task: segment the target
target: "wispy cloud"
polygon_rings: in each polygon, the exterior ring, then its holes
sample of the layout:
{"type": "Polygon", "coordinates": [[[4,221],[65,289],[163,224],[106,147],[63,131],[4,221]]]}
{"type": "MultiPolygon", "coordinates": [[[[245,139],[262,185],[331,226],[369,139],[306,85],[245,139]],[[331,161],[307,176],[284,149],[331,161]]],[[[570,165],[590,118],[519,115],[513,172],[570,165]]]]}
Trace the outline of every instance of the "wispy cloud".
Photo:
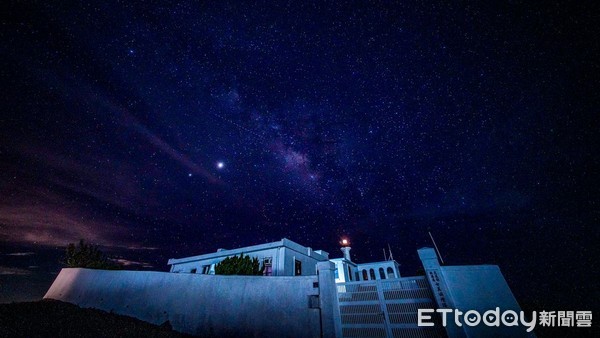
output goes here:
{"type": "MultiPolygon", "coordinates": [[[[88,241],[99,245],[128,247],[140,245],[134,241],[129,241],[126,235],[126,226],[117,220],[111,222],[100,219],[87,213],[79,206],[75,204],[66,204],[64,199],[46,189],[30,189],[15,196],[4,204],[0,203],[0,241],[15,243],[30,244],[49,246],[64,246],[68,243],[77,241],[82,238],[88,241]]],[[[17,256],[31,255],[28,251],[8,255],[17,256]]]]}
{"type": "Polygon", "coordinates": [[[75,85],[61,81],[64,92],[71,97],[75,96],[81,103],[92,104],[105,109],[118,118],[123,126],[128,128],[142,136],[149,144],[163,152],[173,160],[189,170],[192,173],[200,175],[206,178],[209,183],[216,184],[221,184],[222,182],[197,162],[193,160],[183,152],[174,147],[156,133],[151,130],[132,115],[127,108],[102,90],[84,81],[80,81],[75,85]]]}
{"type": "Polygon", "coordinates": [[[17,147],[19,154],[38,164],[45,166],[55,174],[47,176],[47,181],[55,187],[90,197],[105,203],[129,210],[139,210],[145,207],[150,209],[157,206],[158,202],[153,194],[149,194],[135,177],[136,170],[134,166],[123,162],[109,161],[100,154],[88,153],[76,160],[46,148],[28,145],[17,147]],[[107,176],[107,173],[117,173],[117,175],[107,176]]]}
{"type": "Polygon", "coordinates": [[[128,267],[134,267],[136,266],[141,267],[150,268],[154,267],[150,263],[138,261],[135,261],[121,258],[111,258],[110,260],[123,266],[128,267]]]}
{"type": "Polygon", "coordinates": [[[157,135],[140,123],[134,117],[129,114],[124,113],[123,115],[124,125],[128,126],[145,138],[152,145],[166,154],[172,159],[193,173],[203,176],[211,183],[216,184],[221,183],[221,181],[200,165],[189,158],[187,155],[171,146],[157,135]]]}
{"type": "Polygon", "coordinates": [[[154,247],[138,246],[128,246],[127,249],[132,250],[156,250],[160,249],[158,247],[154,247]]]}
{"type": "Polygon", "coordinates": [[[4,255],[11,256],[30,256],[36,254],[33,252],[16,252],[14,253],[10,253],[4,255]]]}
{"type": "Polygon", "coordinates": [[[0,275],[30,275],[31,273],[31,271],[24,269],[16,268],[12,267],[0,266],[0,275]]]}

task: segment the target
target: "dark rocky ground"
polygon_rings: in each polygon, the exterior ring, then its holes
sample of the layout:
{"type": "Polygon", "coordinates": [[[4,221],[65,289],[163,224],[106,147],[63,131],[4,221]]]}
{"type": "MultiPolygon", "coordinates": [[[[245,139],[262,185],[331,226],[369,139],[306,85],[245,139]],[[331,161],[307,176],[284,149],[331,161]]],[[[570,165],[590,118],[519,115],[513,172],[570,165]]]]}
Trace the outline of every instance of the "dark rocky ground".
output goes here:
{"type": "Polygon", "coordinates": [[[113,314],[98,310],[81,308],[73,304],[52,300],[42,300],[42,301],[5,304],[0,304],[0,337],[192,337],[171,330],[166,327],[161,327],[130,317],[113,314]]]}

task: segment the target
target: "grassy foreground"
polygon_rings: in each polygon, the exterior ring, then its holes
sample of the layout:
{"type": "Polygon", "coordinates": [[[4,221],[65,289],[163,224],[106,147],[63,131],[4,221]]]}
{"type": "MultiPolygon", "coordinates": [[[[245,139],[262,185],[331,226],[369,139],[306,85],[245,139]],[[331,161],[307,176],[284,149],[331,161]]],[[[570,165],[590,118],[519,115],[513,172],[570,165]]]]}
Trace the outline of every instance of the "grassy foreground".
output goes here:
{"type": "Polygon", "coordinates": [[[84,309],[72,304],[53,300],[41,300],[43,301],[5,304],[0,304],[0,337],[191,337],[191,336],[172,331],[168,328],[154,325],[131,317],[118,315],[94,309],[84,309]]]}

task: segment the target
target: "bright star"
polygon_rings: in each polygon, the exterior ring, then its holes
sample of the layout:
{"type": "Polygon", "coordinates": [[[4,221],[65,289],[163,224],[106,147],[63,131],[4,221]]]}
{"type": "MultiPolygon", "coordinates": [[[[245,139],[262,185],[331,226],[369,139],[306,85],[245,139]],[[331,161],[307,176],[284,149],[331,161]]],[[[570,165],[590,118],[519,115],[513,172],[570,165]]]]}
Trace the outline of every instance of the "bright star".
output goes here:
{"type": "Polygon", "coordinates": [[[224,162],[218,162],[216,166],[217,166],[218,169],[223,169],[224,167],[224,162]]]}

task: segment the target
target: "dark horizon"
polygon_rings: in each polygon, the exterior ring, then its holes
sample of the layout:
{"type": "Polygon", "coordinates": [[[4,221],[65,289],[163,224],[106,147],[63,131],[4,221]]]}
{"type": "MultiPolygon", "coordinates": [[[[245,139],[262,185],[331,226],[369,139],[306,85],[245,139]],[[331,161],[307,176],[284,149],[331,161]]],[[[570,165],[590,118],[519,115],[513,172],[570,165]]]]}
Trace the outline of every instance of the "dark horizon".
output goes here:
{"type": "Polygon", "coordinates": [[[598,93],[598,38],[593,12],[586,4],[551,2],[542,7],[520,2],[486,4],[404,3],[333,4],[317,3],[248,5],[229,2],[166,5],[101,2],[74,5],[10,1],[2,15],[2,60],[3,104],[0,129],[0,302],[39,298],[61,267],[59,260],[67,244],[82,239],[100,246],[106,254],[122,259],[127,268],[167,271],[167,259],[280,240],[284,237],[340,258],[339,238],[350,238],[353,257],[362,262],[381,260],[389,243],[404,276],[414,275],[419,266],[416,249],[431,245],[430,230],[447,264],[498,264],[521,306],[529,310],[597,310],[598,205],[598,93]]]}

